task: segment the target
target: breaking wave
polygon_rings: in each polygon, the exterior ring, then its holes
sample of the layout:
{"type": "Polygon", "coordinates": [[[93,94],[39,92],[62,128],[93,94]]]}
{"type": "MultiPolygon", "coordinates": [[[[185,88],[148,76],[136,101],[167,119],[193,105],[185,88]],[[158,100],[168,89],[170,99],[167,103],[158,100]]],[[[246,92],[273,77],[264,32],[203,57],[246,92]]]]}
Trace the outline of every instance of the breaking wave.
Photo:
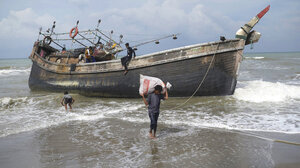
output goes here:
{"type": "MultiPolygon", "coordinates": [[[[29,97],[13,98],[5,97],[0,99],[0,137],[7,136],[13,134],[51,127],[70,122],[87,122],[104,119],[118,119],[133,123],[148,123],[149,119],[147,113],[147,109],[141,100],[114,102],[115,101],[98,100],[97,102],[91,103],[76,101],[72,111],[65,111],[63,106],[59,106],[60,96],[56,95],[49,95],[40,97],[29,97]]],[[[237,105],[235,112],[229,113],[220,111],[215,114],[211,111],[219,111],[211,108],[219,108],[205,103],[201,104],[190,104],[187,108],[175,110],[170,110],[166,109],[161,111],[161,115],[159,121],[160,124],[176,125],[185,125],[195,127],[203,127],[229,129],[273,132],[296,133],[300,133],[299,117],[300,113],[294,113],[286,114],[281,112],[267,113],[263,113],[255,109],[251,110],[252,104],[246,107],[250,103],[243,103],[246,105],[237,105]]],[[[161,105],[164,108],[169,105],[165,102],[161,105]]],[[[280,88],[282,84],[277,86],[277,84],[270,84],[280,88]]],[[[297,90],[300,88],[293,88],[297,90]]],[[[265,98],[265,100],[270,98],[265,98]]]]}
{"type": "Polygon", "coordinates": [[[77,102],[73,110],[71,111],[65,111],[64,107],[59,105],[60,97],[57,97],[57,95],[46,95],[48,96],[36,97],[30,97],[12,98],[8,97],[0,98],[0,128],[6,128],[4,129],[0,129],[0,137],[21,133],[54,126],[73,121],[89,121],[98,120],[104,118],[114,118],[119,116],[119,113],[126,113],[137,110],[144,106],[140,104],[132,106],[129,102],[120,103],[116,106],[117,105],[110,105],[115,102],[104,103],[100,101],[94,104],[90,104],[86,107],[80,107],[82,106],[86,106],[86,104],[77,102]]]}
{"type": "Polygon", "coordinates": [[[0,77],[6,76],[10,76],[23,75],[29,75],[30,71],[30,68],[24,69],[8,68],[9,69],[3,68],[5,69],[0,69],[0,77]]]}
{"type": "Polygon", "coordinates": [[[260,80],[254,80],[256,81],[239,82],[242,86],[241,88],[237,88],[235,91],[234,98],[238,99],[239,100],[257,103],[268,102],[280,102],[285,101],[289,99],[300,99],[300,87],[298,86],[292,85],[288,85],[283,83],[277,82],[276,83],[268,82],[260,80]]]}
{"type": "Polygon", "coordinates": [[[258,60],[266,58],[264,57],[244,57],[247,59],[253,59],[258,60]]]}
{"type": "MultiPolygon", "coordinates": [[[[240,88],[237,88],[234,96],[211,98],[214,100],[208,101],[201,101],[207,98],[194,98],[200,100],[183,108],[173,110],[169,110],[170,105],[169,102],[177,103],[186,99],[179,98],[177,99],[171,99],[162,103],[161,113],[159,123],[178,126],[183,125],[194,127],[203,127],[239,130],[244,130],[274,132],[293,133],[300,133],[299,107],[297,105],[300,99],[300,86],[290,85],[282,83],[273,83],[260,80],[253,81],[239,82],[240,88]],[[293,107],[286,103],[292,102],[293,107]],[[215,102],[221,103],[216,107],[215,102]]],[[[91,121],[106,119],[115,119],[133,123],[149,123],[149,119],[147,113],[147,109],[141,99],[125,100],[127,99],[102,99],[77,97],[72,111],[65,111],[64,107],[60,106],[61,94],[49,94],[47,95],[35,95],[28,97],[19,97],[15,98],[7,97],[0,98],[0,137],[7,136],[13,134],[41,129],[76,121],[80,122],[93,123],[91,121]]]]}
{"type": "Polygon", "coordinates": [[[0,107],[4,108],[16,106],[16,105],[26,102],[27,98],[28,97],[17,98],[3,97],[4,98],[0,98],[0,107]]]}

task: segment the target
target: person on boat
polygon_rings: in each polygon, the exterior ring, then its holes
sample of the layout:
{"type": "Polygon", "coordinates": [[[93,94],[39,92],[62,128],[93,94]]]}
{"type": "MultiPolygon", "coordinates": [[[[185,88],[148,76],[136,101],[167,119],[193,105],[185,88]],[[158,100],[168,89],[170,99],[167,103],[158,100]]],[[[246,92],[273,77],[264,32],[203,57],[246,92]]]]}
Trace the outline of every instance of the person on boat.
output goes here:
{"type": "Polygon", "coordinates": [[[64,54],[66,53],[66,49],[67,48],[63,47],[61,53],[64,54]]]}
{"type": "Polygon", "coordinates": [[[91,46],[85,50],[85,53],[86,63],[92,62],[96,62],[95,57],[93,55],[92,47],[91,46]]]}
{"type": "Polygon", "coordinates": [[[75,101],[75,99],[73,99],[71,95],[68,94],[68,91],[65,91],[64,94],[64,96],[62,100],[61,101],[62,106],[66,107],[65,108],[66,111],[67,109],[67,105],[69,105],[69,108],[72,109],[72,105],[75,101]]]}
{"type": "Polygon", "coordinates": [[[96,45],[95,51],[98,50],[104,50],[104,46],[102,42],[98,42],[96,45]]]}
{"type": "Polygon", "coordinates": [[[100,42],[98,49],[97,47],[98,53],[103,53],[107,54],[108,53],[104,47],[103,43],[100,42]]]}
{"type": "Polygon", "coordinates": [[[97,42],[97,47],[95,49],[93,53],[93,55],[96,61],[105,61],[106,59],[106,58],[105,56],[110,53],[105,49],[103,44],[100,42],[98,44],[97,42]]]}
{"type": "Polygon", "coordinates": [[[104,50],[104,45],[101,43],[100,42],[98,50],[99,49],[100,50],[104,50]]]}
{"type": "Polygon", "coordinates": [[[125,76],[128,72],[128,65],[132,58],[132,55],[134,55],[134,59],[136,57],[136,53],[135,52],[129,45],[129,43],[126,43],[125,45],[127,49],[127,56],[121,58],[121,62],[123,67],[125,68],[124,74],[125,76]]]}
{"type": "Polygon", "coordinates": [[[161,95],[162,87],[161,85],[156,85],[155,88],[154,92],[149,94],[146,101],[144,94],[145,93],[141,94],[141,95],[144,102],[147,107],[148,105],[148,113],[151,123],[150,121],[150,126],[149,135],[151,139],[156,138],[157,122],[159,115],[160,103],[161,99],[166,100],[168,99],[168,94],[167,89],[164,95],[162,93],[161,95]]]}

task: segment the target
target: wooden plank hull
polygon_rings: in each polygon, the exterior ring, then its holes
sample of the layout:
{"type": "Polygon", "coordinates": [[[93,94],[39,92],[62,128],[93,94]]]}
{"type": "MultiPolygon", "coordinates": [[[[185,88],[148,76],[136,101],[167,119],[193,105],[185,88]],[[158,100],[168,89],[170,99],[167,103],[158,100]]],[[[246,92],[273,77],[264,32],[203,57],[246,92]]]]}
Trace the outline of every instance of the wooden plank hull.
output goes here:
{"type": "MultiPolygon", "coordinates": [[[[130,70],[126,76],[123,75],[122,67],[118,69],[110,71],[93,71],[85,73],[66,71],[60,73],[48,69],[43,66],[40,61],[33,59],[33,63],[30,76],[29,83],[31,90],[46,90],[50,91],[61,92],[66,90],[79,93],[88,96],[111,97],[139,97],[139,80],[140,74],[157,77],[166,82],[170,82],[173,86],[169,92],[169,96],[184,97],[192,95],[202,80],[213,58],[215,58],[203,84],[195,96],[206,96],[229,95],[233,94],[234,92],[237,80],[237,73],[241,59],[241,55],[243,51],[243,47],[244,41],[237,41],[234,49],[224,50],[217,52],[207,52],[207,54],[199,54],[195,53],[193,57],[186,57],[182,60],[177,58],[157,64],[145,64],[145,66],[138,66],[143,60],[143,58],[134,60],[130,63],[130,70]]],[[[151,59],[160,57],[162,56],[156,56],[151,59]]],[[[182,49],[177,51],[182,53],[182,49]]],[[[145,58],[149,63],[149,58],[145,58]]],[[[121,64],[120,62],[116,62],[117,64],[121,64]]],[[[217,44],[222,48],[220,44],[216,43],[217,44]]],[[[94,67],[99,66],[95,64],[94,67]]]]}

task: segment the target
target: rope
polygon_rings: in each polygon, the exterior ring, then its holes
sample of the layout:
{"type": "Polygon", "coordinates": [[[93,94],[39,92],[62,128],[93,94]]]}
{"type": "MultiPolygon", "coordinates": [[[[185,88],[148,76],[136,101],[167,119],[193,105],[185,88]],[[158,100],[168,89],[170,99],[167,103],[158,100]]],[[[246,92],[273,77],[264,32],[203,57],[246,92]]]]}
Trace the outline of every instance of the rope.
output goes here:
{"type": "Polygon", "coordinates": [[[290,144],[288,145],[293,145],[300,146],[300,143],[291,142],[282,140],[278,140],[274,139],[274,142],[281,143],[290,144]]]}
{"type": "MultiPolygon", "coordinates": [[[[238,131],[239,133],[249,136],[255,137],[261,139],[270,141],[274,142],[287,144],[292,145],[300,146],[300,143],[293,142],[282,140],[269,138],[263,137],[257,134],[244,132],[245,131],[238,131]]],[[[238,50],[232,43],[231,41],[230,44],[233,48],[234,46],[234,48],[237,52],[238,50]]],[[[236,53],[239,54],[243,59],[244,57],[244,56],[238,52],[236,53]]]]}
{"type": "Polygon", "coordinates": [[[192,95],[184,102],[179,105],[174,107],[174,108],[169,109],[169,110],[173,110],[178,108],[184,105],[197,93],[204,82],[211,68],[213,62],[215,58],[215,56],[218,50],[220,43],[218,43],[215,53],[214,53],[208,68],[207,69],[205,74],[198,86],[192,95]]]}
{"type": "MultiPolygon", "coordinates": [[[[238,131],[239,133],[249,136],[255,137],[261,139],[270,141],[274,142],[287,144],[292,145],[300,146],[300,143],[293,142],[282,140],[269,138],[263,137],[257,134],[244,132],[245,131],[238,131]]],[[[232,43],[231,41],[230,44],[237,52],[237,54],[238,54],[243,58],[245,57],[237,51],[239,50],[232,44],[232,43]]]]}
{"type": "MultiPolygon", "coordinates": [[[[213,62],[216,54],[218,50],[220,44],[219,42],[217,48],[215,52],[208,68],[202,80],[195,91],[194,92],[186,101],[181,104],[170,109],[168,110],[173,110],[178,108],[186,104],[198,91],[202,85],[206,78],[213,62]]],[[[238,49],[233,45],[232,44],[232,41],[230,41],[230,45],[231,45],[233,46],[236,51],[238,51],[238,49]]],[[[237,53],[243,58],[243,55],[238,52],[237,53]]]]}
{"type": "Polygon", "coordinates": [[[233,132],[237,132],[241,134],[243,134],[247,136],[255,137],[261,139],[274,142],[287,144],[292,145],[300,146],[300,143],[293,142],[277,139],[275,139],[264,137],[254,133],[252,133],[241,131],[231,131],[233,132]]]}
{"type": "MultiPolygon", "coordinates": [[[[248,136],[252,136],[257,138],[266,140],[279,143],[283,143],[291,145],[295,145],[300,146],[300,143],[293,142],[282,140],[269,138],[263,137],[259,135],[252,133],[248,133],[241,131],[238,132],[248,136]]],[[[230,45],[235,48],[236,51],[238,51],[238,50],[230,41],[230,45]]],[[[244,56],[238,52],[237,52],[243,59],[244,57],[244,56]]]]}
{"type": "MultiPolygon", "coordinates": [[[[207,76],[209,71],[210,71],[212,64],[215,58],[215,56],[219,47],[219,42],[218,45],[216,51],[213,56],[208,68],[203,78],[199,84],[197,88],[194,92],[186,101],[179,105],[173,108],[172,108],[168,110],[173,110],[178,108],[184,105],[198,92],[201,87],[207,76]]],[[[265,140],[271,141],[274,142],[287,144],[292,145],[300,146],[300,143],[292,142],[278,139],[274,139],[261,136],[257,134],[244,132],[245,131],[237,131],[238,133],[243,134],[247,136],[250,136],[265,140]]],[[[229,43],[238,51],[235,46],[232,45],[231,42],[229,43]]],[[[244,56],[239,53],[240,52],[236,52],[239,54],[243,57],[244,56]]]]}

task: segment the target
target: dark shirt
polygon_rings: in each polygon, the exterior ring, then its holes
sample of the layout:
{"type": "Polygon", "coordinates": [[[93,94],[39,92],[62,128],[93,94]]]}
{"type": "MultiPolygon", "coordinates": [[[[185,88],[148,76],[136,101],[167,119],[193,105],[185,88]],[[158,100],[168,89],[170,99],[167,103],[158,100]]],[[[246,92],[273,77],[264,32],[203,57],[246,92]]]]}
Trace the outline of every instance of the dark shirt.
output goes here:
{"type": "Polygon", "coordinates": [[[154,93],[152,93],[148,95],[147,101],[149,105],[148,108],[148,112],[151,113],[159,113],[160,104],[160,100],[165,98],[164,97],[162,94],[158,94],[158,95],[154,93]]]}
{"type": "Polygon", "coordinates": [[[63,99],[65,104],[72,103],[72,98],[69,94],[65,94],[67,95],[64,95],[63,99]]]}
{"type": "Polygon", "coordinates": [[[128,47],[127,50],[127,55],[131,60],[132,57],[132,55],[133,53],[135,58],[136,54],[134,50],[130,47],[128,47]]]}

